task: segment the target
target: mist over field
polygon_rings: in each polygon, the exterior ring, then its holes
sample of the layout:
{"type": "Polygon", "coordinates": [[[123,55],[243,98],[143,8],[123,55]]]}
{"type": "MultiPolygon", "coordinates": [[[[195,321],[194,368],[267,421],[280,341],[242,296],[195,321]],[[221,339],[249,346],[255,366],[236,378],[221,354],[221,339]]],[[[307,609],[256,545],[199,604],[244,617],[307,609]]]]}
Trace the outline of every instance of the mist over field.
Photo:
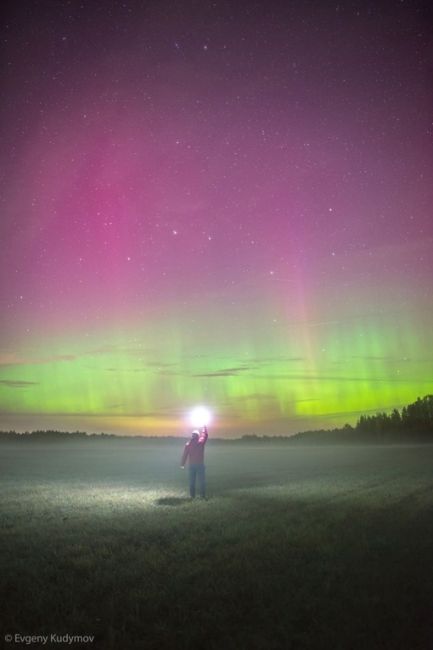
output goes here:
{"type": "Polygon", "coordinates": [[[132,648],[251,648],[423,650],[431,646],[433,582],[431,551],[433,540],[433,446],[313,446],[207,444],[208,501],[188,500],[187,475],[178,467],[183,443],[114,444],[107,442],[0,446],[1,531],[0,552],[2,617],[0,633],[94,635],[92,646],[103,649],[132,648]]]}

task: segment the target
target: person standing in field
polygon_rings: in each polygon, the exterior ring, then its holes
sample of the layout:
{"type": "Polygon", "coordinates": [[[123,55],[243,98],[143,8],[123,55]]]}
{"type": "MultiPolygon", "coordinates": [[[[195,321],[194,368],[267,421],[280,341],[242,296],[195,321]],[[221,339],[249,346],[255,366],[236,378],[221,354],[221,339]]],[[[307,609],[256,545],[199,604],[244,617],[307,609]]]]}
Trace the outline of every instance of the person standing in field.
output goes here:
{"type": "Polygon", "coordinates": [[[204,426],[201,431],[197,430],[192,431],[191,439],[185,445],[181,461],[181,467],[183,470],[188,459],[189,463],[189,487],[191,499],[196,497],[196,482],[198,482],[200,497],[205,498],[206,489],[205,478],[204,451],[206,442],[208,438],[207,426],[204,426]]]}

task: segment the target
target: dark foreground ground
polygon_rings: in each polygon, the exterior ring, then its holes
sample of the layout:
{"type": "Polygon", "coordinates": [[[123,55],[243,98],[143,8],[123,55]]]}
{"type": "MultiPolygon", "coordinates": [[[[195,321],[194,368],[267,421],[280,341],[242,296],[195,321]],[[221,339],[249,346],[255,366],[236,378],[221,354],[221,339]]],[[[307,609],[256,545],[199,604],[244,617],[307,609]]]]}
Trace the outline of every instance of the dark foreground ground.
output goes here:
{"type": "Polygon", "coordinates": [[[208,445],[208,501],[186,501],[186,476],[178,467],[179,447],[101,444],[4,447],[0,449],[1,490],[0,533],[0,567],[1,639],[11,635],[4,647],[79,647],[111,649],[234,649],[427,650],[433,647],[433,447],[344,448],[232,447],[208,445]],[[94,635],[94,642],[73,643],[39,640],[27,645],[18,635],[94,635]]]}

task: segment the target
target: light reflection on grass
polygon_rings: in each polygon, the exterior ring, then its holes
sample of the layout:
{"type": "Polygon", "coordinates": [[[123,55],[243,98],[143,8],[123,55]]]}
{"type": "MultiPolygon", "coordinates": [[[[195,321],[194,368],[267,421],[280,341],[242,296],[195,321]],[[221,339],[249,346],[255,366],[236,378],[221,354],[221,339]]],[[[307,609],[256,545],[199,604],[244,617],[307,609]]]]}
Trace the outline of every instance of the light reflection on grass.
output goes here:
{"type": "Polygon", "coordinates": [[[105,478],[102,465],[80,477],[80,454],[46,463],[44,479],[41,457],[36,472],[30,456],[10,456],[1,482],[0,595],[3,605],[3,618],[10,625],[37,633],[52,628],[96,634],[100,648],[202,648],[211,634],[215,640],[214,648],[269,648],[269,638],[279,639],[275,647],[287,648],[295,637],[299,648],[349,647],[353,650],[421,648],[430,631],[422,603],[430,604],[433,597],[433,575],[431,567],[433,484],[432,479],[433,449],[267,450],[220,450],[212,456],[208,475],[209,501],[188,500],[186,473],[175,474],[164,452],[143,461],[140,471],[128,476],[128,453],[109,459],[114,480],[105,478]],[[192,605],[201,625],[189,624],[192,605]],[[415,624],[418,643],[413,643],[415,624]],[[385,633],[389,644],[381,645],[385,633]]]}

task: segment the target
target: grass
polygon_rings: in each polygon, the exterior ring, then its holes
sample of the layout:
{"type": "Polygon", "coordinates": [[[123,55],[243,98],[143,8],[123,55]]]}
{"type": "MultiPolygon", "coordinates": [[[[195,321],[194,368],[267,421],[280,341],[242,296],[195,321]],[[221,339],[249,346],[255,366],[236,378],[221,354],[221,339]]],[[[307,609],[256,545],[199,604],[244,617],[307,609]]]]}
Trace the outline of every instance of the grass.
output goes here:
{"type": "Polygon", "coordinates": [[[101,444],[1,447],[0,574],[1,634],[95,634],[94,649],[240,649],[425,650],[433,647],[433,565],[430,558],[433,545],[433,447],[344,448],[208,447],[208,501],[187,500],[187,475],[178,468],[180,450],[175,447],[101,444]]]}

